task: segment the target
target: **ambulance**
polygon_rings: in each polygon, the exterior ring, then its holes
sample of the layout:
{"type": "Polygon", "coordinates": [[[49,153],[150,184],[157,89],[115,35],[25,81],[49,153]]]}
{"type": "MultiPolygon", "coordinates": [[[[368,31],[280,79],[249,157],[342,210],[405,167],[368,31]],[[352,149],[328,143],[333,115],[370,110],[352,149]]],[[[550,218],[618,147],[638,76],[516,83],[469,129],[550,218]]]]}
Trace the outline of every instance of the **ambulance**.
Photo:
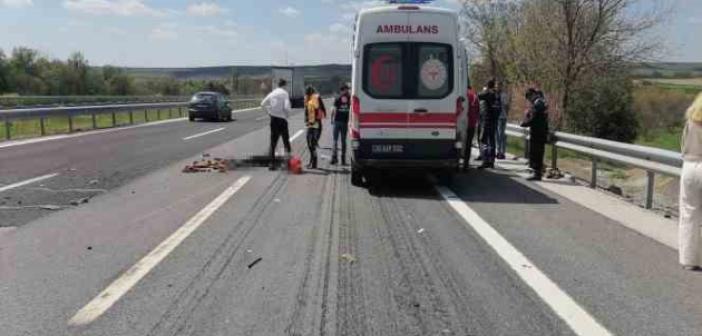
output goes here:
{"type": "Polygon", "coordinates": [[[424,170],[435,171],[441,179],[448,181],[458,166],[463,146],[461,139],[465,135],[466,101],[468,71],[465,47],[459,39],[458,12],[451,10],[403,3],[362,10],[356,17],[352,49],[353,55],[352,72],[352,112],[350,120],[350,136],[353,153],[351,170],[352,184],[361,185],[384,170],[424,170]]]}

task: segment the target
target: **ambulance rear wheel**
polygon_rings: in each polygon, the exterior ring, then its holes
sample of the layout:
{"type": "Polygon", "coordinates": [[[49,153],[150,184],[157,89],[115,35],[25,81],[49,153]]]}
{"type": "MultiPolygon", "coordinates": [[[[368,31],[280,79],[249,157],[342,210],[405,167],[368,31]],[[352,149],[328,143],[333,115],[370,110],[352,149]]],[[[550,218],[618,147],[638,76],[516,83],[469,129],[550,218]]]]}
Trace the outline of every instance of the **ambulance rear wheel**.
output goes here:
{"type": "Polygon", "coordinates": [[[363,174],[360,168],[352,167],[351,172],[351,184],[354,186],[359,187],[363,186],[363,174]]]}

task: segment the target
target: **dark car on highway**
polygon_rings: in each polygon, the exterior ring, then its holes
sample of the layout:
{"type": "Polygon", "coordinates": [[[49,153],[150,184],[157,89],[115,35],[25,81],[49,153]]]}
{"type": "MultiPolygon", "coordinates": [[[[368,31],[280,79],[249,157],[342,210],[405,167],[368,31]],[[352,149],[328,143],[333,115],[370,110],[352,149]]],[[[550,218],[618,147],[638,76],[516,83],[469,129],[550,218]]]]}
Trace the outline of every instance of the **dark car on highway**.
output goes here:
{"type": "Polygon", "coordinates": [[[220,121],[232,121],[231,107],[229,101],[225,95],[217,92],[199,92],[193,96],[189,104],[189,120],[193,121],[197,118],[220,121]]]}

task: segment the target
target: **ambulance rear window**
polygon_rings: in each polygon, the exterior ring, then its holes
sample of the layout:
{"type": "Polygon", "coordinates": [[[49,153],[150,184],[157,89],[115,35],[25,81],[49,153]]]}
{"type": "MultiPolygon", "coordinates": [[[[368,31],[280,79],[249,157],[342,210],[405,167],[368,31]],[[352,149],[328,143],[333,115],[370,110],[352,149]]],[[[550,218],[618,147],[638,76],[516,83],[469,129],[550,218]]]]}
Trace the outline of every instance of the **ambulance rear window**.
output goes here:
{"type": "Polygon", "coordinates": [[[366,45],[364,49],[363,66],[363,90],[372,97],[378,99],[443,99],[453,91],[453,54],[452,47],[447,44],[416,42],[399,42],[397,43],[379,43],[366,45]]]}

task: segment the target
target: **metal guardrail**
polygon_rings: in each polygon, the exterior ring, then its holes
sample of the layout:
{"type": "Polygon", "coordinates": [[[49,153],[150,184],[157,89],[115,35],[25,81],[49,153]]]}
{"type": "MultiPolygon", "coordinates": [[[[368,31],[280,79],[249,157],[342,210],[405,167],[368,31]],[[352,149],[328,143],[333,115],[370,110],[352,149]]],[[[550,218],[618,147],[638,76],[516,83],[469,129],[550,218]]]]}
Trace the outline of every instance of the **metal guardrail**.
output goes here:
{"type": "Polygon", "coordinates": [[[23,108],[40,107],[77,106],[117,104],[136,103],[149,103],[176,102],[187,101],[191,97],[181,96],[0,96],[0,108],[23,108]]]}
{"type": "MultiPolygon", "coordinates": [[[[652,209],[655,180],[655,173],[669,176],[680,177],[683,160],[681,154],[677,152],[644,146],[630,144],[561,132],[556,132],[552,140],[551,157],[551,166],[557,169],[558,159],[558,148],[570,150],[590,157],[592,166],[590,188],[597,188],[597,169],[598,161],[611,161],[642,169],[647,171],[646,199],[645,208],[652,209]]],[[[529,130],[514,124],[508,124],[506,133],[510,136],[524,139],[525,157],[528,157],[528,147],[529,130]]]]}
{"type": "MultiPolygon", "coordinates": [[[[157,120],[162,120],[162,111],[167,110],[169,118],[174,118],[174,110],[177,110],[177,117],[184,117],[185,109],[188,105],[187,101],[182,102],[153,103],[131,104],[122,104],[87,106],[55,107],[46,107],[0,110],[0,119],[4,124],[5,140],[11,140],[12,136],[12,122],[18,120],[25,120],[38,119],[40,128],[40,135],[47,135],[46,123],[49,118],[61,117],[66,118],[68,126],[68,132],[71,133],[75,131],[74,124],[74,118],[81,116],[91,116],[92,122],[92,129],[97,129],[98,123],[97,117],[101,115],[111,115],[111,127],[119,126],[117,122],[117,113],[128,113],[128,126],[135,123],[135,113],[143,113],[145,122],[150,122],[149,111],[157,111],[157,120]]],[[[260,99],[238,99],[236,100],[231,100],[233,110],[240,109],[250,108],[259,106],[260,99]]]]}

